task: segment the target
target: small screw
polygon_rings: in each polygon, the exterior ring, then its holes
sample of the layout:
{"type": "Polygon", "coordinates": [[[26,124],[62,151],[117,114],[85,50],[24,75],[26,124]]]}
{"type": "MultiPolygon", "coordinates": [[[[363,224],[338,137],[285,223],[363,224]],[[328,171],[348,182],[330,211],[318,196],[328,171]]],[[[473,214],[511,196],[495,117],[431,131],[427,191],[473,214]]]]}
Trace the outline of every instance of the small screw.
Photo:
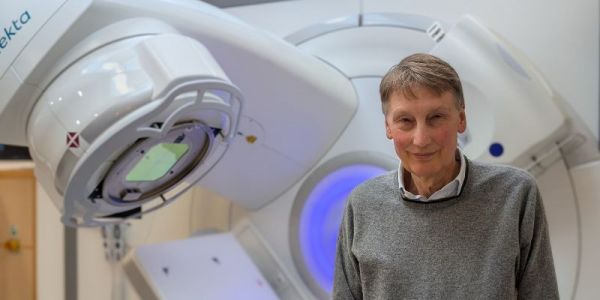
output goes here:
{"type": "Polygon", "coordinates": [[[255,135],[250,135],[246,136],[246,141],[250,144],[252,144],[256,142],[257,138],[255,135]]]}

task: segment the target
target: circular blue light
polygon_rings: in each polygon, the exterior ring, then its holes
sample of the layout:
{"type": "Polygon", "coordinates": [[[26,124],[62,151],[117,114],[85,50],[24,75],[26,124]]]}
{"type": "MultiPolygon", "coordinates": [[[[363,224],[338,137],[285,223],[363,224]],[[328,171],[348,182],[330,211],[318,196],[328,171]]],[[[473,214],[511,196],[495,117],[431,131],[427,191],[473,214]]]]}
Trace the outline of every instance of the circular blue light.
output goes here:
{"type": "Polygon", "coordinates": [[[299,238],[303,257],[310,272],[325,291],[331,293],[333,285],[336,243],[339,230],[347,197],[354,188],[363,182],[386,172],[383,168],[367,164],[357,164],[342,167],[322,178],[310,193],[305,203],[300,217],[299,238]]]}
{"type": "Polygon", "coordinates": [[[490,145],[489,150],[490,154],[495,157],[498,157],[502,155],[504,151],[502,144],[498,143],[494,143],[490,145]]]}

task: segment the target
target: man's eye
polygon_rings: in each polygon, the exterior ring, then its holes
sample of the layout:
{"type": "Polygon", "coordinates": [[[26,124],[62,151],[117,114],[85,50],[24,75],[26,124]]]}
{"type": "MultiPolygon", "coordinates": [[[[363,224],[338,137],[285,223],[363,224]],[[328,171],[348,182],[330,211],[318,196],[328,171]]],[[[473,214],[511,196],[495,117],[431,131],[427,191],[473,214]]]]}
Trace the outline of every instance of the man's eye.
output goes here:
{"type": "Polygon", "coordinates": [[[440,114],[437,114],[432,116],[431,115],[430,120],[435,121],[443,119],[444,115],[440,114]]]}

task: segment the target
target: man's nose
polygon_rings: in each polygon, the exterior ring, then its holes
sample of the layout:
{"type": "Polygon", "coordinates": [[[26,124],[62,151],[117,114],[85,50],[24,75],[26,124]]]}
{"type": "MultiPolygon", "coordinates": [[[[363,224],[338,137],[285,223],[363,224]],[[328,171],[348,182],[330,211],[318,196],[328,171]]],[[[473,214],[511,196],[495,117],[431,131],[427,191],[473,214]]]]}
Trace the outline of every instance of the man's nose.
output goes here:
{"type": "Polygon", "coordinates": [[[425,126],[420,126],[418,125],[415,130],[414,132],[413,139],[413,144],[416,146],[422,147],[427,146],[430,142],[431,141],[429,129],[425,126]]]}

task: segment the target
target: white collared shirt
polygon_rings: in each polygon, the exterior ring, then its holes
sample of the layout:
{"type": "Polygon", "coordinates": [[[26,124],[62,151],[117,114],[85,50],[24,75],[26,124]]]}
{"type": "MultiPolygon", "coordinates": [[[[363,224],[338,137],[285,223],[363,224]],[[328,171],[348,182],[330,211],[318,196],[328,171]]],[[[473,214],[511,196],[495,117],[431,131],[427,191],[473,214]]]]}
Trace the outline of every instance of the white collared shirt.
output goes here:
{"type": "Polygon", "coordinates": [[[454,196],[457,196],[460,192],[465,178],[466,170],[466,164],[464,156],[461,150],[457,147],[457,161],[460,161],[460,170],[457,176],[451,181],[443,187],[434,193],[428,198],[424,196],[420,195],[416,195],[408,191],[404,187],[404,182],[402,162],[401,161],[398,170],[398,178],[401,195],[405,198],[418,201],[426,202],[454,196]]]}

